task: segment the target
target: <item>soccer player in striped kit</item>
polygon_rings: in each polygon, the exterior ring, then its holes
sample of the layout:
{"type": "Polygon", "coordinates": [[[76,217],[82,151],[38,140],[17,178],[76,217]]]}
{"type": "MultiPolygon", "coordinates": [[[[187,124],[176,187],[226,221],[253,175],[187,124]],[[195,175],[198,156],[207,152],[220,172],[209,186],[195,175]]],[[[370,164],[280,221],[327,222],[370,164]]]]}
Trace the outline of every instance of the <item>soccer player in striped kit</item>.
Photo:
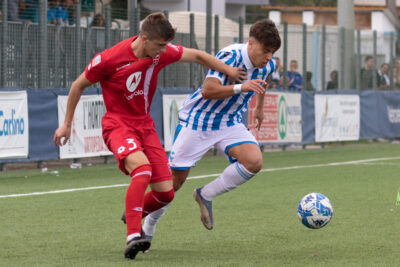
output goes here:
{"type": "Polygon", "coordinates": [[[169,168],[166,153],[161,145],[150,114],[151,101],[157,87],[157,75],[162,68],[174,62],[194,62],[210,68],[216,68],[233,79],[240,81],[244,74],[240,69],[227,65],[204,52],[195,49],[191,49],[169,43],[175,36],[175,30],[163,14],[158,12],[148,15],[142,23],[140,34],[122,41],[111,48],[104,51],[95,56],[86,69],[73,83],[70,90],[64,124],[55,131],[54,140],[55,145],[65,145],[70,136],[73,117],[76,106],[84,89],[94,83],[100,82],[107,112],[102,119],[102,130],[105,143],[118,161],[119,167],[123,173],[131,176],[131,182],[126,192],[125,206],[127,229],[127,246],[124,252],[126,258],[134,259],[139,251],[146,251],[150,246],[150,241],[146,240],[144,234],[141,230],[141,222],[142,218],[172,201],[174,194],[171,172],[169,168]],[[150,183],[151,190],[144,194],[150,183]]]}
{"type": "MultiPolygon", "coordinates": [[[[172,172],[175,191],[179,189],[185,181],[191,168],[213,146],[224,153],[231,163],[218,178],[202,187],[194,190],[193,195],[200,207],[201,221],[208,230],[213,229],[212,200],[217,196],[229,191],[248,181],[262,169],[262,154],[255,138],[242,123],[242,115],[247,109],[250,100],[254,95],[257,101],[255,116],[258,130],[264,117],[263,108],[266,82],[276,67],[272,56],[281,46],[280,36],[273,22],[267,19],[263,19],[253,24],[250,29],[249,40],[247,44],[234,44],[222,49],[216,56],[219,60],[232,67],[244,68],[247,72],[247,79],[240,83],[231,84],[226,75],[213,69],[209,70],[202,87],[187,98],[179,111],[179,122],[171,151],[169,155],[169,162],[172,172]]],[[[153,236],[157,222],[165,212],[168,205],[146,217],[143,227],[150,240],[153,236]]]]}

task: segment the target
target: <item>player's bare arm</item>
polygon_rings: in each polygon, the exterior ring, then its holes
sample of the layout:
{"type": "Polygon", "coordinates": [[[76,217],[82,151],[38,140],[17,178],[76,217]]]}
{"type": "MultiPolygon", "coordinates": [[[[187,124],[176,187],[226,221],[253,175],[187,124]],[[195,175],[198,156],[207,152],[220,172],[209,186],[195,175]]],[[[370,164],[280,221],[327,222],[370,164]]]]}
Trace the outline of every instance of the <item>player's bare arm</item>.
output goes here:
{"type": "Polygon", "coordinates": [[[256,129],[259,130],[260,130],[261,125],[264,118],[264,109],[263,111],[265,93],[261,94],[257,94],[256,97],[256,107],[253,114],[253,117],[257,124],[256,125],[256,129]]]}
{"type": "Polygon", "coordinates": [[[238,82],[242,83],[242,81],[247,79],[247,74],[244,68],[238,68],[229,66],[207,53],[196,49],[186,48],[184,46],[182,56],[179,62],[194,62],[198,64],[202,65],[208,68],[213,69],[219,72],[226,74],[231,82],[238,82]]]}
{"type": "Polygon", "coordinates": [[[63,125],[58,128],[55,132],[53,139],[55,145],[61,145],[59,146],[65,145],[70,137],[71,131],[71,127],[75,109],[84,89],[92,84],[86,77],[83,72],[72,84],[68,97],[66,113],[65,118],[63,125]],[[61,142],[62,137],[65,139],[61,142]]]}
{"type": "MultiPolygon", "coordinates": [[[[234,85],[222,85],[219,79],[209,77],[211,78],[206,78],[203,84],[202,91],[202,97],[205,99],[221,99],[226,98],[232,96],[236,94],[234,90],[234,85]]],[[[264,94],[266,89],[262,86],[265,84],[265,81],[260,79],[253,79],[255,80],[250,80],[240,85],[241,87],[240,91],[243,92],[253,91],[257,94],[264,94]]]]}

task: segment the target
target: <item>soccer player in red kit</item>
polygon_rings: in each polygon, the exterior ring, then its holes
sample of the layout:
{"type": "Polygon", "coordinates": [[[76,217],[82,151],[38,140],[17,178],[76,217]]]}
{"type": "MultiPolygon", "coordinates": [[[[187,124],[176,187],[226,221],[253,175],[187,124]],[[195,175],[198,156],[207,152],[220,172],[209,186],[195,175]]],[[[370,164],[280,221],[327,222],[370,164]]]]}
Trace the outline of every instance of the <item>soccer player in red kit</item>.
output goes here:
{"type": "Polygon", "coordinates": [[[102,119],[102,130],[105,143],[118,161],[119,168],[126,174],[131,176],[131,182],[127,190],[125,202],[125,208],[127,228],[127,246],[124,253],[126,258],[134,259],[139,251],[146,251],[150,246],[150,241],[146,240],[141,230],[141,219],[150,213],[162,207],[172,201],[174,194],[171,175],[166,154],[161,145],[150,114],[151,101],[157,87],[157,75],[162,68],[177,61],[186,62],[194,62],[227,74],[231,79],[239,81],[245,78],[245,73],[240,69],[231,67],[204,52],[195,49],[191,49],[169,43],[175,36],[175,30],[162,13],[153,13],[146,17],[141,27],[140,35],[129,38],[102,52],[95,56],[80,76],[73,82],[69,94],[64,124],[55,131],[54,140],[55,145],[65,145],[70,136],[72,120],[76,106],[84,89],[94,83],[100,82],[107,112],[102,119]],[[145,194],[147,188],[150,183],[151,190],[145,194]]]}

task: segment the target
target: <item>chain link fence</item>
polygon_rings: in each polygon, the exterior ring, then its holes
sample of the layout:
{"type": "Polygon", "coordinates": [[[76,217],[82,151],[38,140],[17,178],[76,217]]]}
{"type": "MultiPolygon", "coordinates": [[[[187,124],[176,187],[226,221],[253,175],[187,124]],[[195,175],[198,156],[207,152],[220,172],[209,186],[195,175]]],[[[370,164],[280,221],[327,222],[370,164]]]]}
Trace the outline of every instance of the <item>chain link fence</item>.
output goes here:
{"type": "MultiPolygon", "coordinates": [[[[89,62],[96,54],[133,35],[138,33],[140,20],[153,11],[137,8],[130,18],[127,9],[112,8],[108,5],[102,5],[100,13],[92,14],[82,13],[80,4],[75,5],[67,17],[67,21],[53,25],[38,21],[46,9],[37,4],[37,0],[32,0],[37,5],[25,8],[26,17],[4,21],[4,15],[10,18],[9,5],[5,13],[5,1],[1,4],[0,40],[0,87],[7,88],[68,88],[89,62]]],[[[342,69],[341,61],[343,41],[340,37],[340,29],[335,26],[313,26],[280,24],[278,28],[282,39],[282,48],[275,53],[281,60],[283,75],[287,72],[290,60],[298,60],[299,71],[304,77],[308,71],[314,73],[312,82],[317,90],[325,90],[331,72],[342,69]]],[[[165,12],[171,23],[178,30],[174,43],[206,51],[207,42],[211,43],[211,54],[216,54],[218,50],[232,43],[247,42],[250,24],[243,24],[243,18],[239,18],[235,21],[216,16],[211,16],[211,25],[206,28],[207,13],[165,12]]],[[[397,34],[355,30],[355,74],[363,67],[363,59],[368,55],[374,55],[375,70],[384,62],[389,63],[393,71],[395,67],[397,34]]],[[[201,85],[206,71],[203,67],[192,63],[180,63],[168,66],[159,74],[158,87],[183,87],[196,88],[201,85]]],[[[400,66],[397,75],[391,77],[400,85],[400,66]]],[[[354,88],[358,89],[360,75],[355,75],[354,88]]]]}

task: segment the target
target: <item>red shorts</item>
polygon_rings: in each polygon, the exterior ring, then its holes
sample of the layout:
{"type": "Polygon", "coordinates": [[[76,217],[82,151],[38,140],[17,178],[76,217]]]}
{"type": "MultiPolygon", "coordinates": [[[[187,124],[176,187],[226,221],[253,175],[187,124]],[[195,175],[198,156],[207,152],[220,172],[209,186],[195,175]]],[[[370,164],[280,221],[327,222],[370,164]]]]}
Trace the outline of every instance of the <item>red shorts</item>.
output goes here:
{"type": "Polygon", "coordinates": [[[128,117],[117,114],[106,113],[102,119],[103,136],[105,144],[114,155],[118,162],[119,167],[125,174],[130,175],[125,168],[124,159],[130,154],[137,151],[143,151],[152,166],[152,175],[150,183],[155,183],[168,180],[172,180],[171,172],[168,163],[167,156],[159,140],[159,138],[154,126],[154,122],[149,115],[140,117],[128,117]]]}

